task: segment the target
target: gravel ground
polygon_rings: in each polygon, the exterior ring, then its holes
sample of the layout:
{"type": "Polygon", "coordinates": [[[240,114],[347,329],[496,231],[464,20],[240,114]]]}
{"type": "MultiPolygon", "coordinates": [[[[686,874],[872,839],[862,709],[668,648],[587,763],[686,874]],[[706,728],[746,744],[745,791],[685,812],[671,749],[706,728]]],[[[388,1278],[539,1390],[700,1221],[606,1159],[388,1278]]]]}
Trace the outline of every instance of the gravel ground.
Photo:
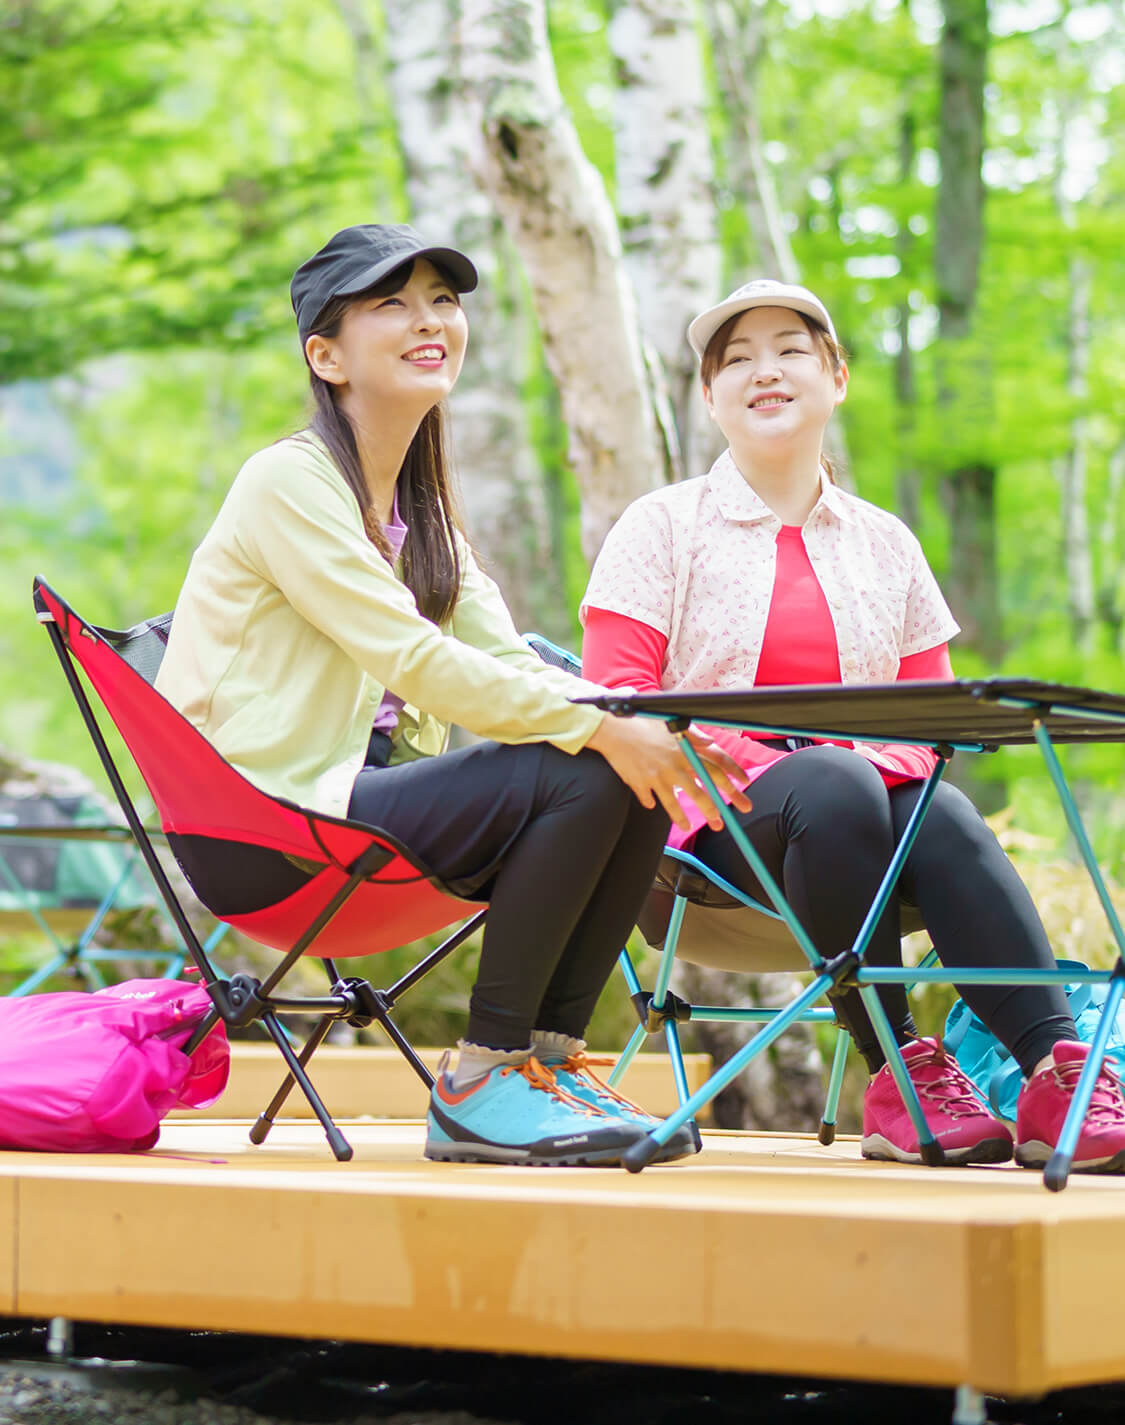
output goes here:
{"type": "MultiPolygon", "coordinates": [[[[77,1326],[72,1359],[57,1363],[46,1356],[46,1325],[0,1320],[0,1425],[237,1425],[570,1425],[951,1425],[953,1394],[945,1391],[499,1356],[199,1333],[77,1326]]],[[[1058,1393],[1039,1402],[987,1401],[991,1425],[1120,1425],[1125,1418],[1125,1385],[1058,1393]]]]}

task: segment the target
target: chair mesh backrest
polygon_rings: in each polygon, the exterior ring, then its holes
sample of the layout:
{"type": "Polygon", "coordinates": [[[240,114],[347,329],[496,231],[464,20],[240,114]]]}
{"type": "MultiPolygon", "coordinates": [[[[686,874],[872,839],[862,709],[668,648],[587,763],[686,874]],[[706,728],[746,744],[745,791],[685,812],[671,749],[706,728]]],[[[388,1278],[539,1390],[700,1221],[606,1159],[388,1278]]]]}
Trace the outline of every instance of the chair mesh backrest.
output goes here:
{"type": "Polygon", "coordinates": [[[574,654],[560,647],[541,635],[534,633],[524,635],[524,642],[546,663],[563,671],[577,676],[581,676],[582,668],[581,660],[574,654]]]}
{"type": "Polygon", "coordinates": [[[137,624],[123,631],[100,628],[96,630],[115,650],[121,658],[139,673],[150,685],[154,683],[164,657],[172,625],[173,613],[168,612],[137,624]]]}
{"type": "Polygon", "coordinates": [[[124,633],[106,635],[87,623],[42,581],[37,581],[37,601],[52,615],[72,659],[82,667],[124,740],[153,797],[164,831],[241,840],[300,856],[350,862],[370,845],[371,834],[333,818],[311,813],[263,793],[224,760],[211,744],[153,688],[143,672],[116,649],[118,638],[151,668],[153,650],[163,647],[169,615],[140,624],[124,633]]]}
{"type": "Polygon", "coordinates": [[[108,637],[82,620],[55,592],[39,579],[34,591],[40,618],[54,624],[68,658],[81,667],[129,749],[157,807],[165,833],[243,843],[311,861],[325,868],[300,890],[266,909],[221,917],[254,939],[278,949],[287,948],[347,878],[347,867],[374,848],[386,856],[331,921],[320,953],[345,956],[376,953],[420,938],[480,909],[480,904],[452,897],[434,874],[385,832],[299,807],[261,791],[222,758],[215,748],[148,682],[142,672],[116,650],[115,639],[125,640],[130,653],[139,645],[146,666],[153,667],[152,650],[164,646],[169,615],[108,637]]]}

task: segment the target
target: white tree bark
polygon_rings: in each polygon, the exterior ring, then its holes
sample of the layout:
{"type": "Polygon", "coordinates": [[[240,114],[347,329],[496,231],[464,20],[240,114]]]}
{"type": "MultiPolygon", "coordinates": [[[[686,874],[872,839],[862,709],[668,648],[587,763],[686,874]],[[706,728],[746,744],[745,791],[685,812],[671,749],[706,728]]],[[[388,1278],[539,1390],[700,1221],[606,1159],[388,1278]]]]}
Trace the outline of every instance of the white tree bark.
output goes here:
{"type": "MultiPolygon", "coordinates": [[[[697,360],[685,337],[690,318],[723,296],[723,276],[716,221],[714,167],[708,132],[702,58],[698,33],[689,7],[680,0],[619,0],[608,31],[617,66],[618,87],[615,96],[616,196],[628,269],[639,299],[641,330],[667,388],[686,477],[704,473],[723,446],[722,435],[707,415],[700,391],[697,360]]],[[[820,1057],[809,1026],[795,1026],[772,1053],[755,1058],[716,1104],[717,1121],[729,1127],[749,1128],[780,1125],[798,1129],[814,1128],[824,1099],[820,1057]]],[[[680,963],[676,983],[688,997],[706,1003],[784,1005],[801,987],[792,974],[734,975],[680,963]]],[[[721,1064],[745,1041],[747,1028],[702,1022],[692,1027],[698,1043],[721,1064]]],[[[678,476],[673,454],[668,473],[678,476]]]]}
{"type": "MultiPolygon", "coordinates": [[[[465,365],[450,402],[455,455],[473,542],[502,587],[518,627],[538,627],[559,637],[569,629],[569,616],[563,606],[562,584],[552,552],[542,475],[531,444],[521,386],[524,375],[521,298],[512,288],[503,252],[504,236],[492,203],[473,178],[473,144],[480,141],[467,109],[449,37],[455,32],[459,7],[455,0],[385,0],[386,80],[397,123],[412,223],[429,239],[463,248],[480,270],[480,286],[466,301],[470,322],[470,339],[465,365]]],[[[358,0],[338,0],[353,10],[358,0]]]]}
{"type": "Polygon", "coordinates": [[[715,0],[703,6],[709,30],[719,89],[730,126],[728,150],[730,183],[739,200],[745,204],[759,253],[759,274],[794,284],[800,280],[799,269],[783,223],[777,192],[764,152],[755,86],[756,75],[764,50],[764,15],[759,0],[715,0]]]}
{"type": "Polygon", "coordinates": [[[660,364],[675,424],[681,466],[669,441],[669,474],[673,479],[705,472],[722,447],[721,437],[707,414],[699,387],[698,362],[685,337],[689,320],[722,296],[722,266],[716,223],[714,167],[708,133],[703,65],[697,29],[684,0],[619,0],[608,31],[618,71],[615,98],[616,160],[616,200],[628,270],[638,299],[642,332],[648,349],[660,364]]]}
{"type": "Polygon", "coordinates": [[[582,495],[582,550],[591,561],[612,524],[631,500],[663,481],[664,458],[643,358],[635,298],[624,269],[617,223],[600,177],[585,156],[561,95],[548,43],[543,0],[464,0],[461,38],[464,76],[470,87],[485,145],[481,176],[516,246],[528,277],[548,363],[558,388],[570,442],[570,458],[582,495]]]}
{"type": "MultiPolygon", "coordinates": [[[[756,75],[764,53],[766,13],[762,0],[709,0],[701,6],[707,22],[719,91],[727,121],[726,141],[728,180],[738,201],[744,204],[758,253],[758,263],[753,273],[737,274],[732,285],[748,280],[750,276],[765,276],[791,283],[800,283],[800,271],[784,225],[782,207],[765,153],[756,90],[756,75]]],[[[854,482],[847,464],[847,446],[840,417],[829,425],[824,444],[841,485],[854,490],[854,482]]]]}

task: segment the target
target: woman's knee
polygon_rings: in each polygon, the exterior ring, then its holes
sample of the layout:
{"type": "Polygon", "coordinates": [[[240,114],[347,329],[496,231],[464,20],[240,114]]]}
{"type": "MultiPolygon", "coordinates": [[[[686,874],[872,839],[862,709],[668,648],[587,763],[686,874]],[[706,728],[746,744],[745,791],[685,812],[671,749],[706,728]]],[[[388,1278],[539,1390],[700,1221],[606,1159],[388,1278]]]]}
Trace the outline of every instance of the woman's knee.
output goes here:
{"type": "Polygon", "coordinates": [[[852,834],[869,828],[885,834],[890,828],[890,809],[886,788],[878,771],[868,760],[851,749],[830,745],[802,749],[786,761],[792,781],[788,810],[797,822],[823,827],[831,824],[839,833],[852,834]]]}
{"type": "Polygon", "coordinates": [[[542,793],[551,804],[581,805],[592,813],[596,811],[603,815],[625,816],[633,799],[631,791],[599,753],[584,749],[575,754],[566,753],[550,744],[543,743],[540,771],[540,786],[542,793]]]}
{"type": "MultiPolygon", "coordinates": [[[[915,861],[936,857],[950,863],[968,861],[978,864],[997,857],[1006,859],[997,839],[971,800],[956,787],[943,782],[937,788],[920,826],[912,855],[915,861]]],[[[896,836],[901,836],[909,816],[921,793],[921,787],[915,784],[894,789],[893,808],[896,836]]]]}

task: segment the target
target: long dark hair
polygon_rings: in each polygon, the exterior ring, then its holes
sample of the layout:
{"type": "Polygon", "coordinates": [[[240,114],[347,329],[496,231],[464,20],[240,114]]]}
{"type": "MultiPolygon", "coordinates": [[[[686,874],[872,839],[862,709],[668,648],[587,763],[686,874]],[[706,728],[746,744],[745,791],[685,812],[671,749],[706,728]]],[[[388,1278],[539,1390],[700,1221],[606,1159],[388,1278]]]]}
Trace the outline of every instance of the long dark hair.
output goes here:
{"type": "MultiPolygon", "coordinates": [[[[404,580],[424,617],[440,625],[451,616],[459,596],[462,572],[455,534],[463,529],[453,493],[444,402],[425,414],[405,456],[397,482],[398,511],[408,530],[402,553],[404,580]]],[[[363,472],[352,422],[337,403],[339,387],[323,380],[309,368],[314,411],[307,427],[321,439],[356,497],[368,537],[390,563],[394,556],[382,525],[375,512],[363,472]]],[[[399,292],[409,279],[414,264],[409,262],[367,290],[334,298],[323,310],[312,333],[328,338],[336,337],[344,314],[354,303],[399,292]]]]}

